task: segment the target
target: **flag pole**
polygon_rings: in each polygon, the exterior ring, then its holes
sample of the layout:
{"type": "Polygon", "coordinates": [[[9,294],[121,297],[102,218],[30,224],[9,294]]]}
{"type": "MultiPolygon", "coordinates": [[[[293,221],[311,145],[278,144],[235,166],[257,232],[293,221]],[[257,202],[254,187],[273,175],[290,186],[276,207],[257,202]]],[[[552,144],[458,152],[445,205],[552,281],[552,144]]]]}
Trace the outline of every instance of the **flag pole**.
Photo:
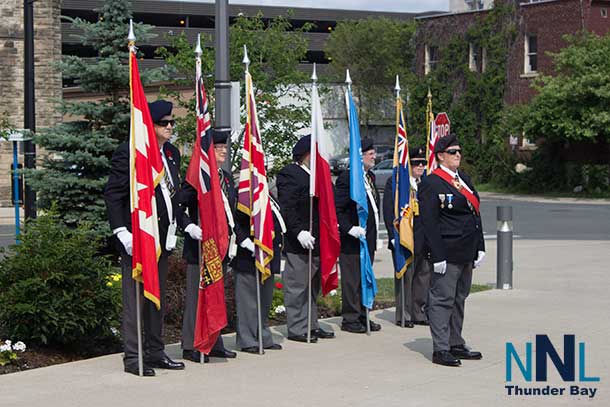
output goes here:
{"type": "MultiPolygon", "coordinates": [[[[404,290],[405,276],[406,272],[399,278],[400,290],[401,304],[400,308],[401,316],[401,327],[405,328],[405,295],[404,290]]],[[[396,83],[395,87],[396,97],[396,117],[397,133],[398,131],[398,115],[400,114],[399,110],[400,92],[401,90],[399,82],[399,75],[396,75],[396,83]]],[[[400,241],[396,242],[395,240],[394,250],[398,250],[396,244],[400,245],[400,241]]],[[[398,188],[397,184],[394,188],[398,188]]],[[[397,179],[394,180],[397,181],[397,179]]]]}
{"type": "MultiPolygon", "coordinates": [[[[143,359],[142,328],[141,311],[142,306],[141,301],[141,291],[140,284],[137,280],[135,281],[136,297],[137,332],[138,342],[138,366],[139,376],[143,378],[143,370],[144,368],[143,359]]],[[[136,52],[135,44],[136,38],[133,29],[133,22],[130,18],[128,38],[128,45],[131,54],[136,52]]],[[[131,108],[132,112],[131,117],[133,123],[133,87],[131,83],[132,77],[132,57],[129,58],[130,64],[130,90],[131,108]]]]}
{"type": "MultiPolygon", "coordinates": [[[[312,318],[311,314],[312,306],[312,292],[311,288],[312,272],[312,254],[313,248],[308,250],[308,304],[307,339],[307,343],[311,343],[311,336],[312,318]]],[[[313,200],[314,192],[310,187],[309,196],[309,231],[312,236],[313,234],[313,200]]],[[[317,86],[316,64],[314,62],[313,67],[313,72],[311,77],[312,81],[312,89],[317,86]]],[[[310,150],[310,164],[311,162],[311,154],[315,154],[315,152],[310,150]]],[[[315,170],[310,168],[310,173],[315,170]]],[[[315,131],[312,127],[312,132],[315,131]]],[[[313,180],[315,186],[315,179],[314,181],[313,180]]],[[[313,104],[312,107],[313,110],[313,104]]],[[[311,181],[310,184],[311,187],[311,181]]]]}
{"type": "MultiPolygon", "coordinates": [[[[201,59],[202,51],[200,43],[200,35],[198,32],[197,38],[197,42],[196,47],[194,52],[196,56],[196,70],[200,70],[201,63],[201,59]]],[[[198,247],[198,268],[200,275],[201,280],[201,270],[202,264],[201,260],[202,242],[199,242],[198,247]]],[[[204,367],[205,360],[205,356],[203,352],[200,352],[200,364],[204,367]]],[[[199,214],[198,219],[198,225],[201,229],[201,214],[199,214]]],[[[199,85],[196,77],[196,94],[197,92],[197,88],[199,85]]],[[[196,137],[199,137],[198,133],[196,137]]],[[[198,296],[199,294],[199,288],[198,290],[198,296]]],[[[197,72],[200,74],[202,72],[197,72]]]]}
{"type": "Polygon", "coordinates": [[[426,175],[429,175],[431,169],[430,158],[430,141],[432,121],[430,117],[432,113],[432,96],[430,88],[428,88],[427,100],[428,98],[426,113],[426,160],[428,161],[426,165],[426,175]]]}
{"type": "MultiPolygon", "coordinates": [[[[263,349],[262,326],[261,301],[260,286],[262,283],[262,275],[255,270],[255,273],[259,274],[256,278],[257,282],[256,286],[257,306],[257,317],[258,333],[259,351],[259,355],[262,355],[264,353],[263,349]]],[[[246,103],[247,125],[251,125],[250,116],[250,95],[249,88],[250,84],[248,79],[249,73],[249,68],[250,62],[247,51],[247,47],[244,43],[243,47],[244,51],[244,56],[242,62],[245,66],[246,96],[246,103]]],[[[252,170],[250,167],[250,177],[252,177],[252,170]]],[[[252,184],[250,182],[250,189],[252,184]]],[[[250,204],[252,201],[250,198],[250,204]]],[[[251,154],[250,157],[251,160],[251,154]]]]}
{"type": "MultiPolygon", "coordinates": [[[[366,334],[370,336],[371,335],[370,326],[370,321],[369,308],[365,306],[366,312],[366,334]]],[[[352,81],[349,73],[349,69],[347,69],[346,72],[346,77],[345,81],[347,84],[348,90],[351,94],[351,87],[352,81]]],[[[349,105],[348,108],[348,126],[351,119],[349,116],[349,105]]],[[[362,273],[362,270],[359,271],[362,273]]],[[[366,224],[365,227],[366,229],[366,224]]],[[[362,303],[362,298],[361,301],[362,303]]]]}

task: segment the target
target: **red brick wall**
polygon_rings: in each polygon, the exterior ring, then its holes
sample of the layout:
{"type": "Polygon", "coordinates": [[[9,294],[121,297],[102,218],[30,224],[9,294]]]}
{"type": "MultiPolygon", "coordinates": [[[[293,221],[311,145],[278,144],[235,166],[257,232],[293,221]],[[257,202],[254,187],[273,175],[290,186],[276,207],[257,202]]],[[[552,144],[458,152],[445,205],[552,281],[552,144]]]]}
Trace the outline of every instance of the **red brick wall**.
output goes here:
{"type": "Polygon", "coordinates": [[[589,9],[588,10],[587,17],[585,23],[588,30],[602,36],[606,34],[610,31],[610,1],[592,1],[589,9]],[[605,9],[606,13],[606,17],[602,17],[602,9],[605,9]]]}

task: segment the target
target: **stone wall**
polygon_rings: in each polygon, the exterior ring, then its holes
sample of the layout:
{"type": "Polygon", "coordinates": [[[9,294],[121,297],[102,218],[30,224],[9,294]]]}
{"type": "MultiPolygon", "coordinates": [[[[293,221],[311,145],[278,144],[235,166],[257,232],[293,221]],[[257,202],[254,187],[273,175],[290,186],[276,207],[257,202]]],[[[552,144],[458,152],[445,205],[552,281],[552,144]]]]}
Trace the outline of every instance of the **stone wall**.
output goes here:
{"type": "MultiPolygon", "coordinates": [[[[35,81],[35,98],[36,126],[37,130],[52,126],[62,119],[55,109],[55,103],[61,99],[61,77],[55,65],[61,58],[61,31],[60,20],[61,0],[38,0],[34,3],[35,81]]],[[[23,128],[24,101],[23,97],[24,83],[24,55],[23,0],[3,0],[0,4],[0,115],[7,118],[12,127],[23,128]]],[[[0,206],[11,206],[10,169],[12,162],[12,147],[10,142],[0,142],[0,206]]],[[[41,151],[37,151],[39,158],[41,151]]]]}

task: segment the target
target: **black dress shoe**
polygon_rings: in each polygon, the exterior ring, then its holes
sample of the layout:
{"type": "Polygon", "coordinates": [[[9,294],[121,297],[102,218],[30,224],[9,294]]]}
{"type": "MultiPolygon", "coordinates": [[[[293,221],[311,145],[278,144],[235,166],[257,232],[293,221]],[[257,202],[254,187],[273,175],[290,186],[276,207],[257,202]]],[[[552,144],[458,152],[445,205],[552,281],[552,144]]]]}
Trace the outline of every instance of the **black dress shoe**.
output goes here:
{"type": "MultiPolygon", "coordinates": [[[[125,372],[133,374],[137,376],[139,376],[139,369],[138,365],[132,366],[134,365],[129,365],[131,366],[125,366],[124,369],[125,372]]],[[[143,368],[143,376],[148,377],[156,376],[155,375],[155,371],[150,366],[144,365],[143,368]]]]}
{"type": "Polygon", "coordinates": [[[168,356],[164,356],[163,358],[155,361],[151,361],[147,363],[150,367],[156,368],[172,370],[181,370],[185,369],[185,364],[182,362],[178,362],[171,360],[168,356]]]}
{"type": "MultiPolygon", "coordinates": [[[[264,347],[264,349],[273,350],[282,350],[282,346],[279,344],[272,344],[272,345],[264,347]]],[[[258,346],[256,349],[258,350],[258,346]]]]}
{"type": "Polygon", "coordinates": [[[369,319],[370,331],[374,332],[376,331],[380,331],[381,329],[381,325],[369,319]]]}
{"type": "MultiPolygon", "coordinates": [[[[414,323],[411,321],[405,321],[404,326],[406,328],[412,328],[414,327],[414,323]]],[[[402,323],[401,321],[397,321],[396,324],[397,326],[402,327],[402,323]]]]}
{"type": "Polygon", "coordinates": [[[220,350],[212,350],[209,354],[210,357],[227,358],[235,358],[237,357],[237,353],[229,350],[227,349],[224,349],[220,350]]]}
{"type": "MultiPolygon", "coordinates": [[[[301,335],[294,335],[288,336],[288,340],[307,343],[307,335],[305,334],[301,335]]],[[[310,343],[316,343],[318,339],[316,336],[312,335],[311,334],[310,343]]]]}
{"type": "Polygon", "coordinates": [[[432,359],[433,363],[442,365],[446,366],[457,367],[461,365],[461,361],[457,359],[448,351],[440,351],[436,352],[433,352],[433,357],[432,359]]]}
{"type": "Polygon", "coordinates": [[[418,325],[429,326],[429,322],[425,320],[421,321],[413,321],[414,326],[415,325],[418,325]]]}
{"type": "Polygon", "coordinates": [[[459,359],[476,360],[482,359],[482,355],[481,352],[469,350],[464,344],[459,346],[455,346],[451,347],[450,352],[454,357],[459,359]]]}
{"type": "MultiPolygon", "coordinates": [[[[259,347],[257,346],[253,346],[251,347],[241,348],[241,351],[244,352],[254,354],[259,354],[259,347]]],[[[264,355],[264,350],[263,353],[264,355]]]]}
{"type": "MultiPolygon", "coordinates": [[[[200,363],[201,354],[199,351],[195,350],[183,350],[182,357],[183,359],[191,361],[196,363],[200,363]]],[[[208,363],[209,361],[209,357],[208,355],[204,355],[204,363],[208,363]]]]}
{"type": "Polygon", "coordinates": [[[323,329],[319,328],[311,331],[311,336],[314,337],[321,339],[327,339],[334,338],[335,336],[334,332],[328,331],[324,331],[323,329]]]}
{"type": "Polygon", "coordinates": [[[357,322],[352,322],[342,323],[341,328],[342,331],[344,331],[352,333],[366,333],[367,331],[366,326],[360,323],[361,322],[355,321],[357,322]]]}

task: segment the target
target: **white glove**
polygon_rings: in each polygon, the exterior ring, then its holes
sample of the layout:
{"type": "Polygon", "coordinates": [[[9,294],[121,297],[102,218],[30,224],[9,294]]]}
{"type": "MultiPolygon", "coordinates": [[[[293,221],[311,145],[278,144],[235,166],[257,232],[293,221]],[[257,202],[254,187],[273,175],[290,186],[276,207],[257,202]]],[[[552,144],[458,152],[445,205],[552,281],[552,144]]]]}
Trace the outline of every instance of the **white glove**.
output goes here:
{"type": "Polygon", "coordinates": [[[252,256],[254,256],[255,246],[253,242],[250,238],[245,238],[240,244],[241,247],[251,252],[252,254],[252,256]]]}
{"type": "Polygon", "coordinates": [[[301,245],[304,249],[313,250],[315,243],[315,239],[311,234],[309,231],[303,230],[302,229],[297,236],[297,238],[301,245]]]}
{"type": "Polygon", "coordinates": [[[390,242],[393,247],[396,247],[394,245],[395,239],[391,239],[390,242]]]}
{"type": "Polygon", "coordinates": [[[194,224],[195,223],[192,223],[187,226],[186,226],[184,230],[189,234],[192,239],[201,241],[202,239],[202,230],[199,226],[194,224]]]}
{"type": "Polygon", "coordinates": [[[363,228],[359,226],[353,226],[348,232],[348,234],[352,236],[357,239],[358,239],[361,237],[365,237],[366,235],[366,230],[363,228]]]}
{"type": "Polygon", "coordinates": [[[446,261],[444,261],[440,262],[434,263],[434,272],[440,274],[444,274],[446,273],[447,263],[446,261]]]}
{"type": "Polygon", "coordinates": [[[124,247],[128,255],[132,256],[133,244],[133,240],[132,233],[127,230],[121,230],[121,231],[117,233],[117,237],[124,247]]]}
{"type": "Polygon", "coordinates": [[[482,262],[485,256],[485,252],[483,251],[478,251],[478,256],[476,260],[474,261],[473,268],[478,268],[482,262]]]}

